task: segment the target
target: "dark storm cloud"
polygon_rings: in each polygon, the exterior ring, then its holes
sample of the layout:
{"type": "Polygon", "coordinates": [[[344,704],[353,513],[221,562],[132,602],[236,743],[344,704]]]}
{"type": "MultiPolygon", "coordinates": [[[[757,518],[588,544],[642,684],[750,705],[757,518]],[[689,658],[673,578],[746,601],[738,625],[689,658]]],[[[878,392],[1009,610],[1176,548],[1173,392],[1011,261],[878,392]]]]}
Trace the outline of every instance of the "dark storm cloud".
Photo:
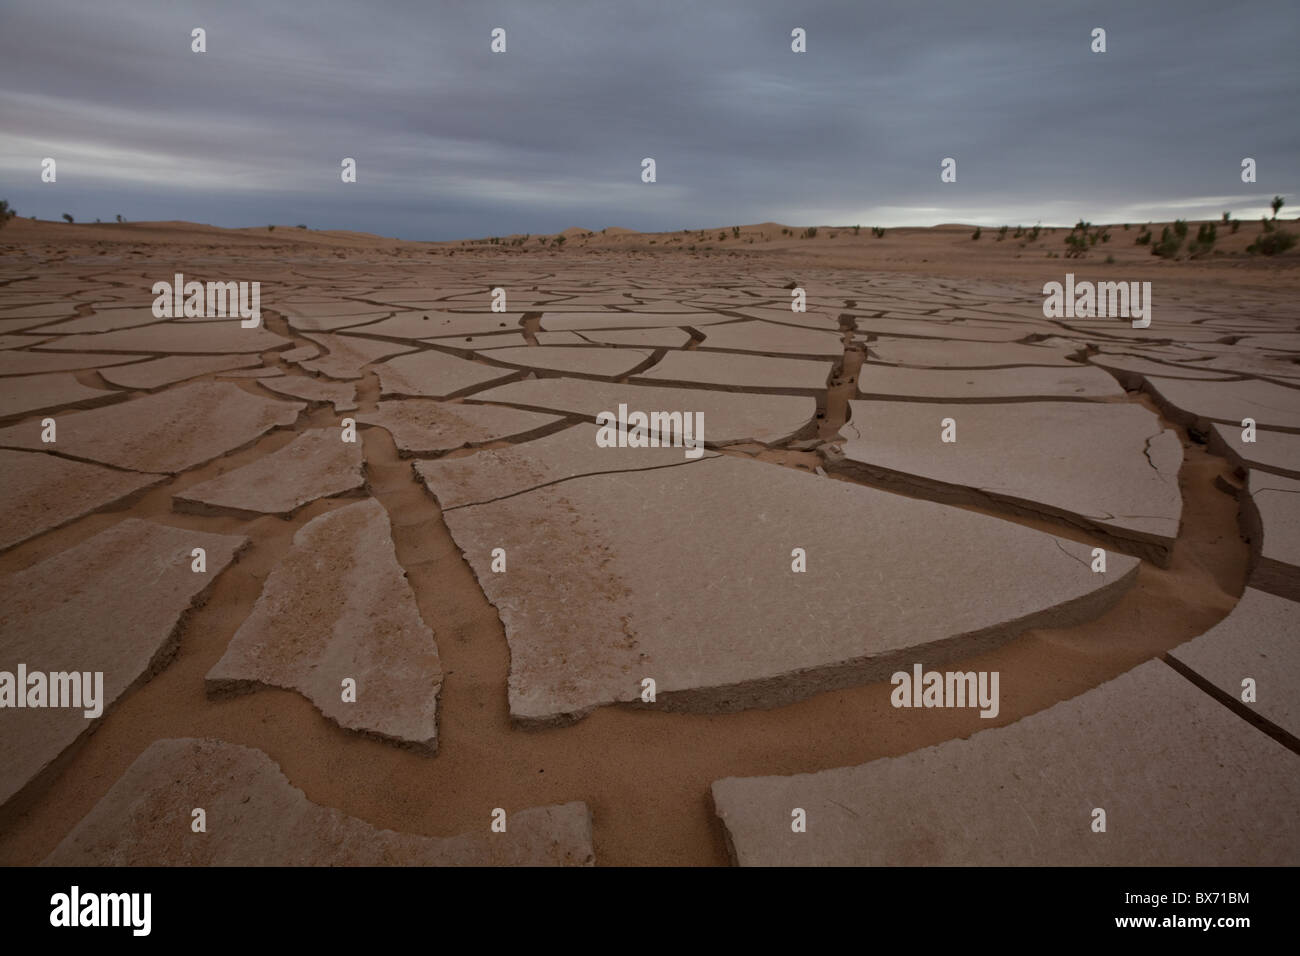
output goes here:
{"type": "Polygon", "coordinates": [[[174,2],[19,0],[0,11],[0,159],[4,195],[23,215],[198,220],[227,226],[299,222],[421,239],[553,231],[572,225],[667,229],[761,221],[863,223],[1142,221],[1171,216],[1258,215],[1275,192],[1294,197],[1300,177],[1294,53],[1300,34],[1300,7],[1282,3],[826,3],[682,2],[516,3],[174,2]],[[338,165],[345,155],[358,159],[359,183],[343,185],[338,165]],[[658,183],[641,184],[640,161],[648,155],[658,162],[658,183]],[[1258,185],[1239,181],[1243,156],[1259,161],[1258,185]],[[40,159],[58,159],[58,183],[40,183],[40,159]],[[489,53],[490,30],[507,29],[508,53],[489,53]],[[939,162],[958,159],[958,183],[939,182],[939,162]],[[190,29],[206,28],[208,53],[190,52],[190,29]],[[808,53],[789,50],[794,26],[808,30],[808,53]],[[1090,53],[1090,31],[1107,29],[1107,53],[1090,53]]]}

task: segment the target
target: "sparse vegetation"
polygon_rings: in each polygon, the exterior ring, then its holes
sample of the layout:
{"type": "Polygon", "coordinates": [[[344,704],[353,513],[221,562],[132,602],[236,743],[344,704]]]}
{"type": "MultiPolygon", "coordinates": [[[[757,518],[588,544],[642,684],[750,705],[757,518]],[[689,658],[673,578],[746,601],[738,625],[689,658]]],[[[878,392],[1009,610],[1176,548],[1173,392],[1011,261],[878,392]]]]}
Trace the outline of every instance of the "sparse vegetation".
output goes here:
{"type": "Polygon", "coordinates": [[[1270,205],[1273,212],[1273,219],[1276,220],[1278,213],[1285,204],[1283,197],[1279,196],[1275,196],[1271,202],[1270,205]]]}
{"type": "Polygon", "coordinates": [[[982,232],[982,227],[977,226],[971,236],[971,240],[979,240],[981,236],[982,232]]]}
{"type": "MultiPolygon", "coordinates": [[[[306,228],[308,227],[304,224],[298,224],[296,228],[304,230],[308,229],[306,228]]],[[[494,242],[496,241],[495,239],[494,242]]]]}
{"type": "Polygon", "coordinates": [[[1100,242],[1109,242],[1109,236],[1108,227],[1093,227],[1091,223],[1080,219],[1066,237],[1064,241],[1067,247],[1066,257],[1078,258],[1086,254],[1087,250],[1100,242]]]}
{"type": "Polygon", "coordinates": [[[1152,239],[1152,234],[1149,228],[1144,227],[1135,239],[1135,244],[1140,245],[1146,245],[1150,243],[1152,239]]]}
{"type": "Polygon", "coordinates": [[[1281,229],[1274,228],[1256,238],[1247,248],[1247,252],[1254,254],[1275,255],[1285,252],[1296,245],[1296,236],[1281,229]]]}
{"type": "Polygon", "coordinates": [[[733,238],[739,238],[741,230],[739,226],[733,226],[732,229],[733,238]]]}
{"type": "Polygon", "coordinates": [[[7,224],[9,220],[15,216],[15,211],[10,208],[7,200],[0,200],[0,228],[7,224]]]}
{"type": "Polygon", "coordinates": [[[885,234],[885,228],[876,226],[877,227],[872,227],[872,234],[877,238],[883,238],[885,234]]]}
{"type": "Polygon", "coordinates": [[[1225,224],[1229,223],[1231,214],[1230,211],[1224,211],[1222,214],[1222,223],[1225,224]]]}
{"type": "Polygon", "coordinates": [[[272,225],[268,225],[267,228],[268,232],[273,232],[276,226],[272,225]]]}
{"type": "Polygon", "coordinates": [[[1240,221],[1233,219],[1231,225],[1231,233],[1236,234],[1240,227],[1240,221]]]}
{"type": "Polygon", "coordinates": [[[854,235],[858,236],[860,232],[860,225],[856,225],[853,227],[854,235]]]}
{"type": "Polygon", "coordinates": [[[1001,241],[1005,240],[1009,227],[1007,225],[1003,225],[998,231],[997,237],[997,241],[1001,242],[1001,241]]]}
{"type": "Polygon", "coordinates": [[[1186,234],[1186,221],[1178,220],[1173,227],[1167,226],[1163,228],[1159,242],[1152,243],[1151,248],[1152,254],[1166,259],[1171,259],[1175,257],[1181,248],[1186,234]],[[1180,222],[1182,226],[1181,231],[1178,227],[1180,222]]]}
{"type": "Polygon", "coordinates": [[[1217,239],[1217,226],[1212,223],[1203,223],[1198,229],[1196,239],[1188,247],[1188,254],[1192,257],[1198,257],[1210,253],[1217,239]]]}
{"type": "Polygon", "coordinates": [[[817,227],[807,227],[802,238],[815,239],[818,231],[817,227]]]}
{"type": "Polygon", "coordinates": [[[75,221],[72,215],[67,213],[63,213],[62,217],[67,223],[71,224],[75,221]]]}
{"type": "Polygon", "coordinates": [[[126,221],[121,214],[116,214],[116,223],[125,223],[126,221]]]}

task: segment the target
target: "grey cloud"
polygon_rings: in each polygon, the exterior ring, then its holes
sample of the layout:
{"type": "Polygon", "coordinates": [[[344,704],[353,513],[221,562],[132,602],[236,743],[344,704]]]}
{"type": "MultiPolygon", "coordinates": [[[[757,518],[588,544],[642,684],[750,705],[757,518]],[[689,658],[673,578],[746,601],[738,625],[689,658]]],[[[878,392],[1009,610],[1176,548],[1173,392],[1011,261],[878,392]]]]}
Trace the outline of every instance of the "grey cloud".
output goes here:
{"type": "Polygon", "coordinates": [[[1275,2],[933,3],[622,2],[586,3],[251,2],[86,4],[64,0],[12,0],[0,16],[0,166],[5,196],[23,215],[189,219],[231,226],[300,222],[423,239],[554,231],[573,225],[671,229],[773,219],[800,223],[1063,222],[1131,216],[1257,214],[1275,192],[1294,197],[1300,176],[1294,59],[1300,8],[1275,2]],[[357,157],[361,181],[345,187],[337,174],[342,156],[357,157]],[[47,154],[60,160],[59,183],[40,184],[39,161],[47,154]],[[1239,160],[1248,154],[1260,162],[1257,186],[1240,183],[1239,160]],[[809,53],[791,54],[788,36],[795,25],[808,29],[809,53]],[[939,160],[958,158],[958,184],[939,183],[939,160]],[[209,53],[190,53],[189,30],[207,28],[209,53]],[[1088,52],[1094,25],[1108,29],[1108,53],[1088,52]],[[490,54],[489,31],[507,28],[509,52],[490,54]],[[659,183],[639,183],[643,156],[657,159],[659,183]]]}

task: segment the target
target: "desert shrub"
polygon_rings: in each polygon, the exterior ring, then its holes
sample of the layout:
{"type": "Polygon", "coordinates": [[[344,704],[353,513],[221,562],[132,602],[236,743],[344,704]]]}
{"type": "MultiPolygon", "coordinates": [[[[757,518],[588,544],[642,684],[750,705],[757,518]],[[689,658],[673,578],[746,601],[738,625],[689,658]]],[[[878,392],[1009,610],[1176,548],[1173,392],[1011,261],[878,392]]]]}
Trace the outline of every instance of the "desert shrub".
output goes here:
{"type": "Polygon", "coordinates": [[[1135,239],[1135,244],[1140,245],[1145,245],[1150,243],[1152,238],[1152,234],[1149,228],[1144,228],[1137,236],[1135,239]]]}
{"type": "Polygon", "coordinates": [[[1179,238],[1181,240],[1186,238],[1188,227],[1186,220],[1179,219],[1174,222],[1173,227],[1176,234],[1179,238]]]}
{"type": "Polygon", "coordinates": [[[804,238],[814,239],[817,235],[818,231],[817,227],[809,227],[805,229],[804,238]]]}
{"type": "Polygon", "coordinates": [[[1233,220],[1232,223],[1231,233],[1236,234],[1240,227],[1240,220],[1233,220]]]}
{"type": "Polygon", "coordinates": [[[1067,247],[1066,257],[1082,257],[1088,249],[1094,246],[1099,242],[1109,242],[1109,236],[1108,227],[1098,227],[1094,228],[1090,222],[1083,220],[1079,220],[1064,240],[1067,247]]]}
{"type": "Polygon", "coordinates": [[[1001,241],[1005,240],[1009,228],[1007,225],[1003,225],[998,231],[997,237],[997,241],[1001,241]]]}
{"type": "Polygon", "coordinates": [[[971,240],[979,240],[981,236],[982,231],[981,227],[977,226],[971,236],[971,240]]]}
{"type": "Polygon", "coordinates": [[[1271,202],[1270,205],[1273,212],[1273,218],[1276,219],[1279,212],[1285,204],[1284,199],[1280,196],[1275,196],[1271,202]]]}
{"type": "Polygon", "coordinates": [[[853,228],[854,234],[855,236],[859,235],[861,226],[856,224],[853,228]]]}
{"type": "MultiPolygon", "coordinates": [[[[1167,226],[1162,229],[1160,241],[1151,245],[1152,254],[1166,259],[1174,258],[1183,245],[1183,236],[1178,233],[1177,229],[1167,226]]],[[[1186,230],[1184,225],[1184,235],[1186,230]]]]}
{"type": "Polygon", "coordinates": [[[1265,235],[1261,235],[1247,247],[1247,251],[1253,254],[1276,255],[1291,249],[1296,243],[1296,236],[1281,229],[1276,229],[1265,235]]]}
{"type": "Polygon", "coordinates": [[[877,238],[883,238],[886,232],[885,228],[876,226],[878,227],[872,227],[872,234],[877,238]]]}
{"type": "Polygon", "coordinates": [[[61,216],[66,222],[70,224],[75,221],[73,217],[69,213],[65,213],[61,216]]]}
{"type": "Polygon", "coordinates": [[[1196,257],[1207,254],[1211,251],[1217,239],[1217,226],[1212,223],[1204,223],[1199,227],[1195,240],[1188,247],[1189,255],[1196,257]]]}
{"type": "Polygon", "coordinates": [[[1230,211],[1224,211],[1222,214],[1222,223],[1225,224],[1229,223],[1230,219],[1230,211]]]}
{"type": "Polygon", "coordinates": [[[10,208],[7,200],[0,200],[0,228],[7,224],[9,220],[15,216],[15,211],[10,208]]]}

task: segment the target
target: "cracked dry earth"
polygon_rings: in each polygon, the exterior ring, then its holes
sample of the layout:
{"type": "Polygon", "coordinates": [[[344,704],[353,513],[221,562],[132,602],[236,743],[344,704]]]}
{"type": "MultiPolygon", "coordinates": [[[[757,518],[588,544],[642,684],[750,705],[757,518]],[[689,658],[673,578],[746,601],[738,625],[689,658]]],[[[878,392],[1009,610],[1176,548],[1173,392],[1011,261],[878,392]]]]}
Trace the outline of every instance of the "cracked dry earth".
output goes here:
{"type": "Polygon", "coordinates": [[[418,266],[357,255],[351,260],[65,261],[0,273],[0,670],[104,672],[103,715],[62,708],[0,710],[0,862],[83,864],[928,864],[975,863],[1294,864],[1300,861],[1300,612],[1300,315],[1293,296],[1166,281],[1149,330],[1114,320],[1044,320],[1037,283],[844,270],[576,259],[515,264],[469,256],[418,266]],[[192,278],[261,280],[264,322],[153,318],[151,283],[177,270],[192,278]],[[891,674],[913,668],[999,673],[998,709],[892,707],[891,674]],[[598,447],[596,415],[619,408],[703,415],[705,449],[598,447]],[[807,291],[807,312],[789,309],[793,280],[807,291]],[[505,288],[510,312],[490,312],[491,288],[505,288]],[[1092,833],[1093,808],[1107,810],[1107,834],[1092,833]],[[792,808],[806,810],[807,833],[791,832],[792,808]],[[193,809],[205,809],[207,833],[191,831],[193,809]],[[1242,442],[1242,418],[1257,422],[1256,441],[1242,442]],[[792,572],[793,549],[805,550],[807,572],[792,572]]]}

